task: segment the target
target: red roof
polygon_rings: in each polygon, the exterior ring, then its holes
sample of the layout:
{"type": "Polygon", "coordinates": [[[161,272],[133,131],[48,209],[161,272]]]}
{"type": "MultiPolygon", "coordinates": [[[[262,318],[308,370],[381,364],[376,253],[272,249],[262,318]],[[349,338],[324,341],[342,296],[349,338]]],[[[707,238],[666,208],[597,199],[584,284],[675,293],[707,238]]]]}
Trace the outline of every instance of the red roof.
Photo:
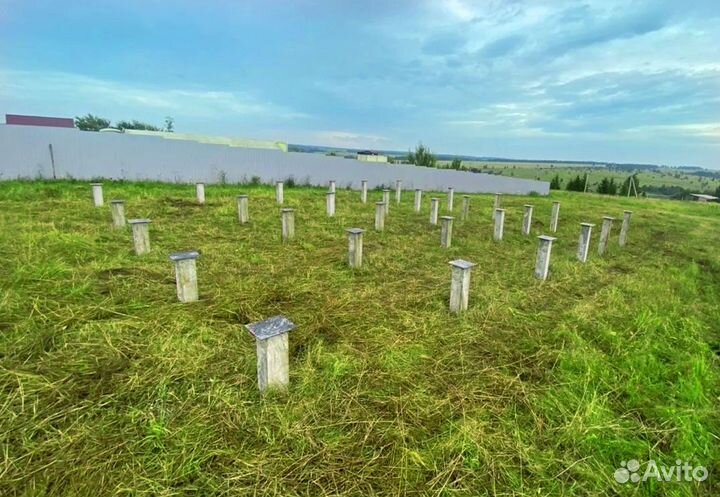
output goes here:
{"type": "Polygon", "coordinates": [[[74,128],[74,120],[70,118],[49,117],[43,116],[34,116],[22,115],[6,114],[6,124],[13,125],[26,125],[52,127],[74,128]]]}

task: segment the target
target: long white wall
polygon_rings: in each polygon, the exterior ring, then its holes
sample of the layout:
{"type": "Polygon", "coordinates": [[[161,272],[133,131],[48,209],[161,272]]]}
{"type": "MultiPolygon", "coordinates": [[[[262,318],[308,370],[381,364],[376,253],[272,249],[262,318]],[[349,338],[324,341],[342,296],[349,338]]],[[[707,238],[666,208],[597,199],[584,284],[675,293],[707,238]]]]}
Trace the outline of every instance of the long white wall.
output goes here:
{"type": "Polygon", "coordinates": [[[454,187],[457,192],[523,194],[534,192],[546,196],[549,192],[549,183],[484,174],[412,166],[362,162],[356,160],[302,153],[287,153],[273,150],[233,148],[225,146],[125,134],[87,132],[71,129],[26,126],[0,125],[0,180],[23,178],[50,178],[152,180],[171,182],[191,182],[202,181],[208,183],[246,181],[255,176],[268,183],[292,177],[299,182],[325,186],[328,180],[335,179],[339,188],[349,186],[359,189],[361,180],[366,179],[370,188],[382,185],[392,186],[397,179],[402,180],[403,187],[439,191],[454,187]],[[51,143],[54,157],[54,172],[50,155],[51,143]]]}

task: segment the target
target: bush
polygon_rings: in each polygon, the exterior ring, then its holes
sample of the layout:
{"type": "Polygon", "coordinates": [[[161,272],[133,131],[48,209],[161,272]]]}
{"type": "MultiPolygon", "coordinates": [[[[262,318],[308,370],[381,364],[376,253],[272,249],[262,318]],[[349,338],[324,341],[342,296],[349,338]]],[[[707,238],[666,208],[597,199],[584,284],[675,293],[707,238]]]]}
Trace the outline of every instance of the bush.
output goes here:
{"type": "Polygon", "coordinates": [[[561,181],[558,174],[556,174],[551,180],[550,185],[550,189],[553,190],[560,190],[561,188],[561,181]]]}
{"type": "Polygon", "coordinates": [[[587,174],[581,177],[578,175],[569,181],[566,186],[566,190],[570,191],[583,192],[585,191],[585,186],[587,179],[587,174]]]}
{"type": "Polygon", "coordinates": [[[617,185],[614,180],[614,178],[610,178],[609,181],[605,176],[600,183],[597,189],[597,193],[612,195],[617,195],[617,185]]]}
{"type": "Polygon", "coordinates": [[[410,151],[408,153],[408,157],[407,159],[410,164],[414,164],[418,166],[429,167],[436,167],[436,159],[429,148],[425,146],[421,143],[419,143],[416,148],[414,152],[410,151]]]}

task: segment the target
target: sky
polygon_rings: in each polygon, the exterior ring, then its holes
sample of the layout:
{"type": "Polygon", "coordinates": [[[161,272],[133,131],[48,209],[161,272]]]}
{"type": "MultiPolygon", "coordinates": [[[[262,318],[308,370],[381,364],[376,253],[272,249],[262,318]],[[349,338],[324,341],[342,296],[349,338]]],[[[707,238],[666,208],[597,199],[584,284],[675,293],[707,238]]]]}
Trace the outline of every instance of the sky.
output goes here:
{"type": "Polygon", "coordinates": [[[161,125],[167,115],[174,118],[176,131],[278,140],[291,143],[407,151],[421,141],[435,152],[529,159],[586,160],[704,166],[720,170],[720,0],[477,0],[420,1],[396,0],[277,1],[43,0],[0,0],[0,112],[71,117],[91,113],[115,120],[136,119],[161,125]]]}

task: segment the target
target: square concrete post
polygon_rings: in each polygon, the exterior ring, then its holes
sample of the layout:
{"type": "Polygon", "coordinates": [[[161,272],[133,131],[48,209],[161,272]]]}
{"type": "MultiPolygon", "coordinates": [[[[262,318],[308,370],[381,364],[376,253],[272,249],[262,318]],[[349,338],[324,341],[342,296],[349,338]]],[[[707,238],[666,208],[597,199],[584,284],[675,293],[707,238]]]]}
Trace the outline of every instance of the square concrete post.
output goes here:
{"type": "Polygon", "coordinates": [[[336,191],[336,181],[334,180],[330,180],[329,183],[329,191],[335,193],[336,191]]]}
{"type": "Polygon", "coordinates": [[[295,234],[294,209],[290,208],[282,208],[281,211],[282,237],[282,241],[288,241],[293,239],[295,234]]]}
{"type": "Polygon", "coordinates": [[[553,201],[552,206],[551,214],[550,229],[553,233],[557,232],[558,221],[559,219],[560,201],[553,201]]]}
{"type": "Polygon", "coordinates": [[[522,226],[522,235],[530,235],[532,222],[533,210],[533,206],[525,203],[524,208],[524,212],[522,226]]]}
{"type": "Polygon", "coordinates": [[[389,213],[390,207],[389,209],[390,203],[390,190],[388,189],[383,189],[383,203],[385,204],[384,209],[384,214],[386,218],[389,213]]]}
{"type": "Polygon", "coordinates": [[[244,224],[249,221],[248,202],[248,195],[238,195],[237,198],[238,215],[238,219],[240,224],[244,224]]]}
{"type": "Polygon", "coordinates": [[[150,219],[131,219],[127,221],[130,226],[131,224],[134,248],[136,255],[142,255],[150,252],[150,246],[149,229],[150,219]]]}
{"type": "Polygon", "coordinates": [[[494,197],[493,208],[493,218],[495,210],[501,208],[501,200],[502,194],[500,193],[496,193],[494,197]]]}
{"type": "Polygon", "coordinates": [[[627,242],[627,238],[632,214],[632,211],[626,210],[624,212],[623,220],[619,237],[619,244],[621,247],[625,246],[627,242]]]}
{"type": "Polygon", "coordinates": [[[543,235],[538,236],[539,244],[536,261],[535,272],[535,277],[541,280],[546,280],[548,275],[552,244],[557,239],[554,237],[543,235]]]}
{"type": "Polygon", "coordinates": [[[125,202],[122,200],[111,200],[110,203],[113,227],[119,229],[125,227],[126,223],[124,204],[125,202]]]}
{"type": "Polygon", "coordinates": [[[103,187],[102,183],[91,183],[91,186],[93,198],[93,202],[95,207],[100,207],[104,205],[103,191],[103,187]]]}
{"type": "Polygon", "coordinates": [[[200,205],[205,203],[205,187],[204,183],[196,183],[196,195],[197,201],[200,205]]]}
{"type": "Polygon", "coordinates": [[[467,220],[469,216],[469,208],[470,196],[468,195],[463,195],[462,207],[461,214],[461,220],[467,220]]]}
{"type": "Polygon", "coordinates": [[[375,225],[375,231],[384,231],[384,226],[385,212],[384,214],[385,206],[385,202],[376,202],[375,225]]]}
{"type": "Polygon", "coordinates": [[[581,227],[581,231],[578,243],[577,254],[577,259],[581,262],[586,262],[588,257],[592,228],[596,225],[589,223],[580,223],[581,227]]]}
{"type": "Polygon", "coordinates": [[[417,189],[415,190],[414,203],[414,211],[418,214],[421,210],[422,196],[423,191],[421,189],[417,189]]]}
{"type": "Polygon", "coordinates": [[[278,181],[277,183],[276,181],[276,200],[278,204],[282,205],[284,202],[284,184],[282,181],[278,181]]]}
{"type": "Polygon", "coordinates": [[[336,192],[326,192],[326,212],[328,217],[335,217],[335,202],[336,192]]]}
{"type": "Polygon", "coordinates": [[[452,270],[449,307],[450,311],[457,314],[468,309],[470,277],[471,270],[476,264],[464,260],[458,259],[448,263],[452,266],[452,270]]]}
{"type": "Polygon", "coordinates": [[[399,204],[401,203],[402,187],[402,181],[400,180],[396,180],[396,190],[395,195],[396,199],[396,203],[399,204]]]}
{"type": "Polygon", "coordinates": [[[258,389],[263,393],[271,388],[285,390],[289,384],[289,345],[288,334],[296,325],[283,316],[275,316],[266,320],[246,325],[246,329],[255,337],[256,341],[258,389]]]}
{"type": "Polygon", "coordinates": [[[367,198],[368,184],[367,180],[361,180],[361,201],[363,204],[367,203],[367,198]]]}
{"type": "Polygon", "coordinates": [[[454,217],[450,216],[441,216],[441,248],[450,248],[452,239],[452,229],[454,217]]]}
{"type": "Polygon", "coordinates": [[[454,208],[454,188],[450,187],[448,188],[447,199],[447,211],[452,212],[454,208]]]}
{"type": "Polygon", "coordinates": [[[351,228],[346,230],[348,234],[349,243],[348,256],[348,263],[351,268],[359,268],[362,266],[363,248],[363,236],[364,230],[357,228],[351,228]]]}
{"type": "Polygon", "coordinates": [[[503,239],[504,225],[505,214],[505,210],[497,207],[494,211],[494,230],[493,239],[496,241],[500,241],[503,239]]]}
{"type": "Polygon", "coordinates": [[[200,256],[197,251],[184,252],[174,253],[168,257],[175,263],[176,284],[177,294],[179,301],[184,303],[198,301],[198,287],[197,282],[196,259],[200,256]]]}
{"type": "Polygon", "coordinates": [[[602,256],[606,251],[608,246],[609,238],[613,223],[614,217],[604,216],[601,231],[598,249],[598,255],[602,256]]]}
{"type": "Polygon", "coordinates": [[[439,207],[439,199],[432,196],[430,207],[430,225],[437,225],[438,221],[439,207]]]}

